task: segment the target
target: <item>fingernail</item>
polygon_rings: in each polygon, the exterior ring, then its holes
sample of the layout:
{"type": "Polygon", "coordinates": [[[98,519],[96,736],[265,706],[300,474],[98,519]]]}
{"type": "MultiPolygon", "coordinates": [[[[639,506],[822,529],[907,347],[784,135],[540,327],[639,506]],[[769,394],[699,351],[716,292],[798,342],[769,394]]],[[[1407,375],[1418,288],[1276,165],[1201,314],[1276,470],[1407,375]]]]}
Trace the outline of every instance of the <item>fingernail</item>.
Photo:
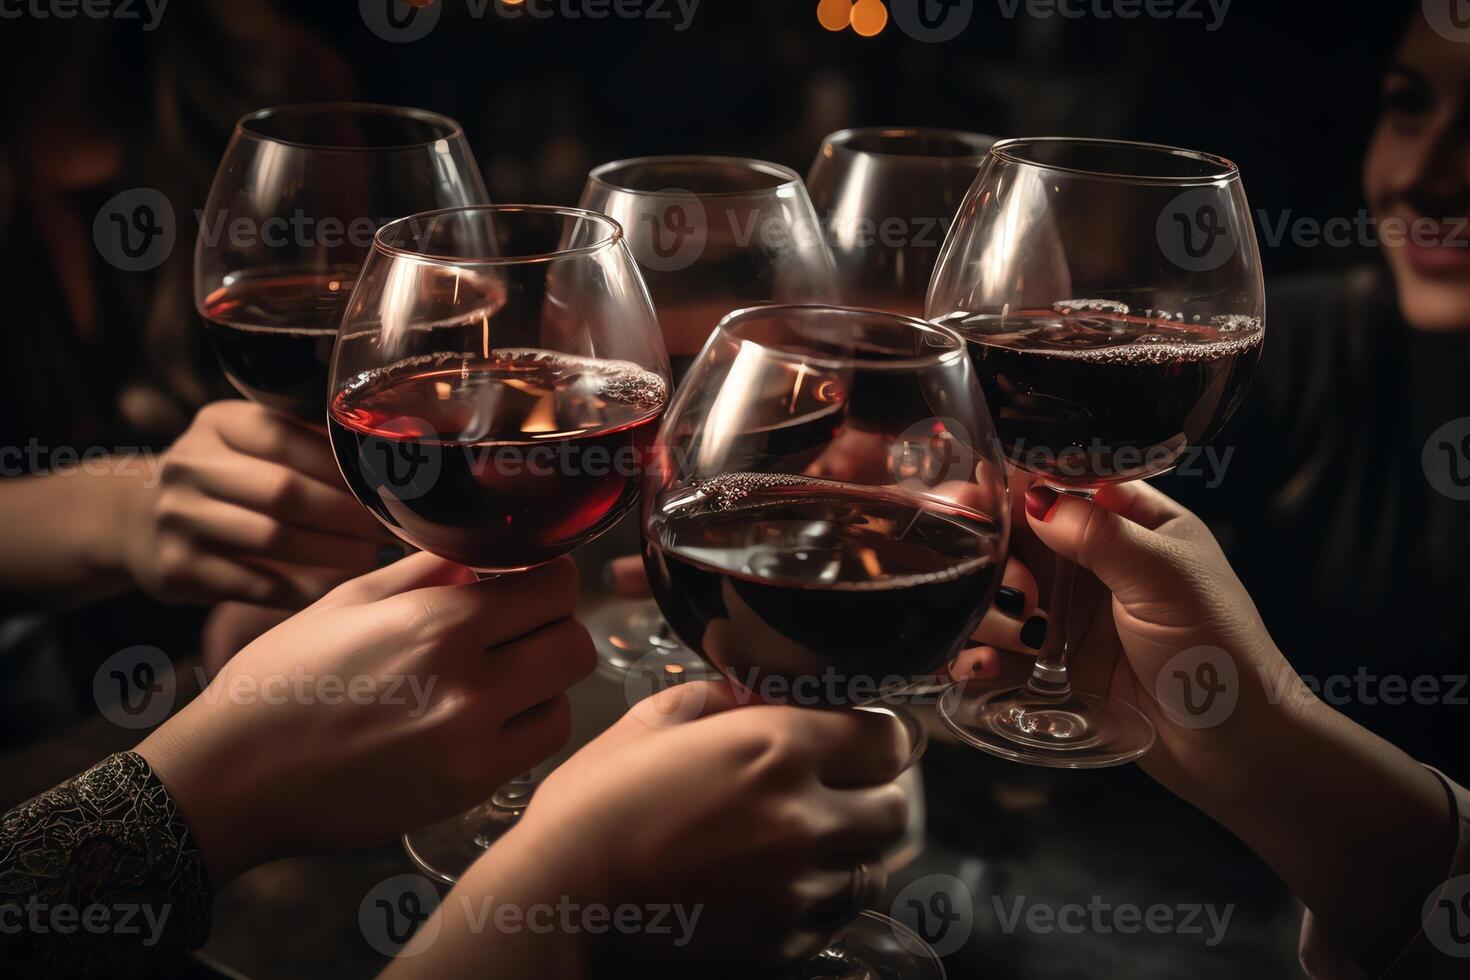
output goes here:
{"type": "Polygon", "coordinates": [[[1025,494],[1025,506],[1028,515],[1039,522],[1045,523],[1050,520],[1054,513],[1060,498],[1056,490],[1048,486],[1038,484],[1028,488],[1025,494]]]}
{"type": "Polygon", "coordinates": [[[1044,642],[1047,632],[1048,622],[1044,617],[1034,616],[1025,623],[1020,632],[1020,640],[1029,648],[1039,650],[1044,642]]]}
{"type": "Polygon", "coordinates": [[[1025,603],[1025,594],[1018,589],[1002,586],[996,593],[994,604],[997,609],[1006,614],[1013,616],[1018,616],[1023,612],[1025,603]]]}

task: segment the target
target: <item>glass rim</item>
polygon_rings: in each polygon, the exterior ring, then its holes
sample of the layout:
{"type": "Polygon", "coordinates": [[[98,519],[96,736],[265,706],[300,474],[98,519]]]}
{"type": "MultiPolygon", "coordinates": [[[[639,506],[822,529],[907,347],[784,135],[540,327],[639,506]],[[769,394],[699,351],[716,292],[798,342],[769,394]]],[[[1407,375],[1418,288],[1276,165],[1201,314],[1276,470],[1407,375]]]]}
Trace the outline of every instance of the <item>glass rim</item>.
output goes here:
{"type": "Polygon", "coordinates": [[[550,205],[518,204],[482,204],[457,206],[412,214],[384,224],[374,235],[372,248],[389,256],[407,258],[435,264],[486,266],[522,265],[553,261],[599,252],[622,242],[624,234],[621,224],[606,214],[581,208],[550,205]],[[505,215],[524,214],[550,215],[589,221],[605,229],[605,236],[586,245],[522,255],[488,256],[467,256],[415,250],[392,244],[385,240],[385,233],[442,216],[486,212],[505,215]]]}
{"type": "Polygon", "coordinates": [[[748,344],[778,359],[793,363],[812,364],[831,369],[853,368],[876,371],[907,370],[927,366],[944,365],[955,360],[968,358],[967,342],[957,331],[926,320],[880,309],[826,304],[783,303],[755,305],[732,310],[719,321],[710,338],[721,336],[736,344],[748,344]],[[913,356],[879,361],[830,355],[799,353],[740,336],[733,329],[743,324],[777,316],[805,318],[836,316],[879,320],[908,327],[916,333],[944,338],[950,347],[930,355],[913,356]]]}
{"type": "Polygon", "coordinates": [[[418,108],[358,101],[290,103],[258,109],[239,117],[234,128],[234,136],[306,150],[348,154],[401,152],[422,150],[442,141],[461,141],[464,136],[462,126],[450,116],[418,108]],[[287,139],[262,132],[252,126],[268,119],[297,115],[321,114],[327,111],[362,116],[406,118],[440,128],[442,132],[428,139],[370,146],[352,146],[287,139]]]}
{"type": "Polygon", "coordinates": [[[701,154],[675,154],[671,155],[652,155],[614,160],[596,166],[587,174],[588,185],[599,185],[613,192],[640,197],[659,197],[677,191],[701,199],[770,196],[794,186],[802,186],[802,178],[792,169],[773,162],[747,157],[701,154]],[[608,178],[616,170],[646,165],[712,164],[711,163],[733,166],[779,179],[767,187],[744,190],[719,191],[702,193],[675,187],[650,190],[632,187],[608,178]]]}
{"type": "Polygon", "coordinates": [[[947,161],[983,161],[989,151],[999,140],[976,132],[942,127],[870,126],[842,128],[829,134],[822,139],[822,148],[831,147],[850,154],[905,159],[947,161]],[[972,147],[975,151],[971,154],[945,155],[853,148],[852,141],[862,138],[874,138],[881,140],[926,137],[951,140],[972,147]]]}
{"type": "Polygon", "coordinates": [[[1067,174],[1117,182],[1162,186],[1189,186],[1212,185],[1239,180],[1241,171],[1235,162],[1223,156],[1165,144],[1098,138],[1074,137],[1023,137],[1000,140],[989,149],[989,156],[1014,165],[1049,172],[1067,174]],[[1154,176],[1113,172],[1046,162],[1030,158],[1020,152],[1030,146],[1061,146],[1121,148],[1189,160],[1216,167],[1219,173],[1177,176],[1154,176]]]}

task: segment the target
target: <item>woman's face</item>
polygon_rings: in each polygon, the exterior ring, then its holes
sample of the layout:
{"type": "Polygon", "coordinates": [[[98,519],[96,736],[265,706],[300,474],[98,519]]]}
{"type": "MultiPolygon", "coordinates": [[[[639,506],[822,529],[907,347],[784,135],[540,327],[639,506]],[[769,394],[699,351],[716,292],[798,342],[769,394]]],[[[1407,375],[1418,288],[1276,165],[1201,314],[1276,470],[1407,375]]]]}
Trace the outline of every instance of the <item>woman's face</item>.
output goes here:
{"type": "Polygon", "coordinates": [[[1379,239],[1397,284],[1401,311],[1411,326],[1427,330],[1470,330],[1470,45],[1447,40],[1430,28],[1424,18],[1415,15],[1383,83],[1383,109],[1368,150],[1364,172],[1365,195],[1379,226],[1379,239]]]}

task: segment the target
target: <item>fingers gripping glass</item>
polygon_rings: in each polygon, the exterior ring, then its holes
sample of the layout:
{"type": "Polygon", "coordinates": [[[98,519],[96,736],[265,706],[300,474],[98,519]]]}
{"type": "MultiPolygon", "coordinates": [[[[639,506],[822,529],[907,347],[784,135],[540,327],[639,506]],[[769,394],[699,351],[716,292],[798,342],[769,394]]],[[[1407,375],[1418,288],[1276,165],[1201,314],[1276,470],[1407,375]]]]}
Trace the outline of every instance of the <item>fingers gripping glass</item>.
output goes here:
{"type": "MultiPolygon", "coordinates": [[[[379,230],[347,307],[332,360],[328,427],[335,455],[352,493],[387,527],[407,543],[488,575],[519,572],[551,561],[608,530],[635,505],[646,460],[671,387],[668,365],[649,298],[616,221],[579,209],[526,206],[482,206],[429,212],[390,223],[379,230]]],[[[535,785],[524,778],[500,789],[483,808],[407,839],[414,858],[436,877],[450,882],[519,815],[535,785]]]]}
{"type": "MultiPolygon", "coordinates": [[[[966,336],[1009,463],[1064,493],[1087,497],[1109,484],[1155,476],[1175,467],[1189,449],[1212,440],[1239,405],[1259,357],[1264,333],[1264,290],[1257,244],[1238,169],[1224,158],[1169,147],[1099,140],[1027,139],[995,143],[942,251],[927,300],[926,316],[966,336]]],[[[1118,699],[1073,690],[1068,663],[1080,640],[1071,611],[1075,565],[1058,557],[1049,609],[1053,626],[1026,687],[997,690],[987,681],[971,680],[949,689],[939,705],[946,723],[966,741],[993,754],[1043,767],[1086,768],[1126,763],[1149,750],[1154,728],[1136,708],[1118,699]]]]}
{"type": "MultiPolygon", "coordinates": [[[[1005,560],[1009,523],[1003,465],[963,339],[945,328],[893,314],[836,307],[776,305],[740,310],[725,318],[697,358],[662,424],[641,507],[645,567],[660,608],[679,636],[714,668],[761,699],[820,709],[865,708],[928,677],[954,656],[988,608],[1005,560]]],[[[874,966],[859,935],[819,957],[827,976],[839,964],[856,976],[874,966]]],[[[904,958],[912,976],[932,964],[927,949],[904,958]]],[[[921,728],[906,713],[883,707],[907,722],[914,746],[921,728]]]]}

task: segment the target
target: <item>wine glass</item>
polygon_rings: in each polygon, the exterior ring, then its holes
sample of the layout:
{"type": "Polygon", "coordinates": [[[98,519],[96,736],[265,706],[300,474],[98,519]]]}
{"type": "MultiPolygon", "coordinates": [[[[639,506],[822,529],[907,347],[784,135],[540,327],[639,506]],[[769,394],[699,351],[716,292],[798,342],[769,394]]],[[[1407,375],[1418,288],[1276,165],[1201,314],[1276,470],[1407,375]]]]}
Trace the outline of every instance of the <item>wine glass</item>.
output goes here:
{"type": "Polygon", "coordinates": [[[994,139],[975,133],[948,129],[875,127],[838,130],[825,138],[805,182],[825,226],[834,257],[842,303],[922,316],[926,292],[941,244],[994,139]]]}
{"type": "MultiPolygon", "coordinates": [[[[607,163],[590,171],[579,206],[609,214],[626,229],[629,244],[648,284],[677,382],[722,317],[736,308],[762,303],[828,302],[836,299],[833,262],[800,176],[788,168],[758,160],[717,156],[653,156],[607,163]]],[[[608,601],[589,615],[587,625],[597,644],[603,672],[619,677],[636,666],[658,678],[667,669],[688,675],[702,668],[699,658],[681,645],[650,600],[608,601]]]]}
{"type": "MultiPolygon", "coordinates": [[[[650,300],[617,223],[603,215],[572,208],[515,205],[454,208],[390,222],[377,232],[343,317],[332,361],[328,430],[337,460],[351,490],[393,533],[412,545],[487,574],[515,573],[548,562],[605,532],[635,504],[645,461],[670,390],[670,372],[650,300]]],[[[450,882],[519,817],[537,781],[529,774],[503,787],[484,806],[404,838],[410,854],[426,872],[450,882]]]]}
{"type": "Polygon", "coordinates": [[[480,173],[457,121],[419,109],[351,103],[288,105],[252,112],[239,120],[214,178],[200,222],[195,251],[195,303],[224,372],[235,388],[252,400],[320,427],[326,418],[327,368],[341,312],[379,224],[405,215],[452,206],[489,203],[480,173]]]}
{"type": "MultiPolygon", "coordinates": [[[[927,317],[966,336],[1009,462],[1061,492],[1087,497],[1103,486],[1165,473],[1191,448],[1213,439],[1240,403],[1260,355],[1264,329],[1264,289],[1258,249],[1238,167],[1222,157],[1164,146],[1089,139],[1040,138],[1003,141],[994,145],[943,249],[927,300],[927,317]]],[[[1025,687],[997,690],[993,683],[975,679],[952,686],[940,701],[940,713],[955,734],[986,752],[1036,766],[1090,768],[1122,764],[1146,753],[1155,738],[1152,726],[1136,708],[1118,699],[1072,690],[1067,661],[1077,642],[1070,616],[1075,565],[1058,557],[1049,608],[1053,626],[1025,687]]]]}
{"type": "MultiPolygon", "coordinates": [[[[868,708],[926,678],[955,655],[989,606],[1005,562],[1009,524],[1003,463],[964,340],[948,329],[893,313],[815,305],[768,305],[732,312],[720,324],[691,368],[661,425],[641,507],[645,566],[659,607],[683,641],[756,701],[792,703],[812,710],[868,708]]],[[[874,926],[870,916],[820,956],[822,976],[922,976],[938,960],[915,938],[904,934],[905,971],[880,974],[864,934],[874,926]]],[[[921,725],[906,712],[885,707],[908,726],[915,761],[923,745],[921,725]]]]}

